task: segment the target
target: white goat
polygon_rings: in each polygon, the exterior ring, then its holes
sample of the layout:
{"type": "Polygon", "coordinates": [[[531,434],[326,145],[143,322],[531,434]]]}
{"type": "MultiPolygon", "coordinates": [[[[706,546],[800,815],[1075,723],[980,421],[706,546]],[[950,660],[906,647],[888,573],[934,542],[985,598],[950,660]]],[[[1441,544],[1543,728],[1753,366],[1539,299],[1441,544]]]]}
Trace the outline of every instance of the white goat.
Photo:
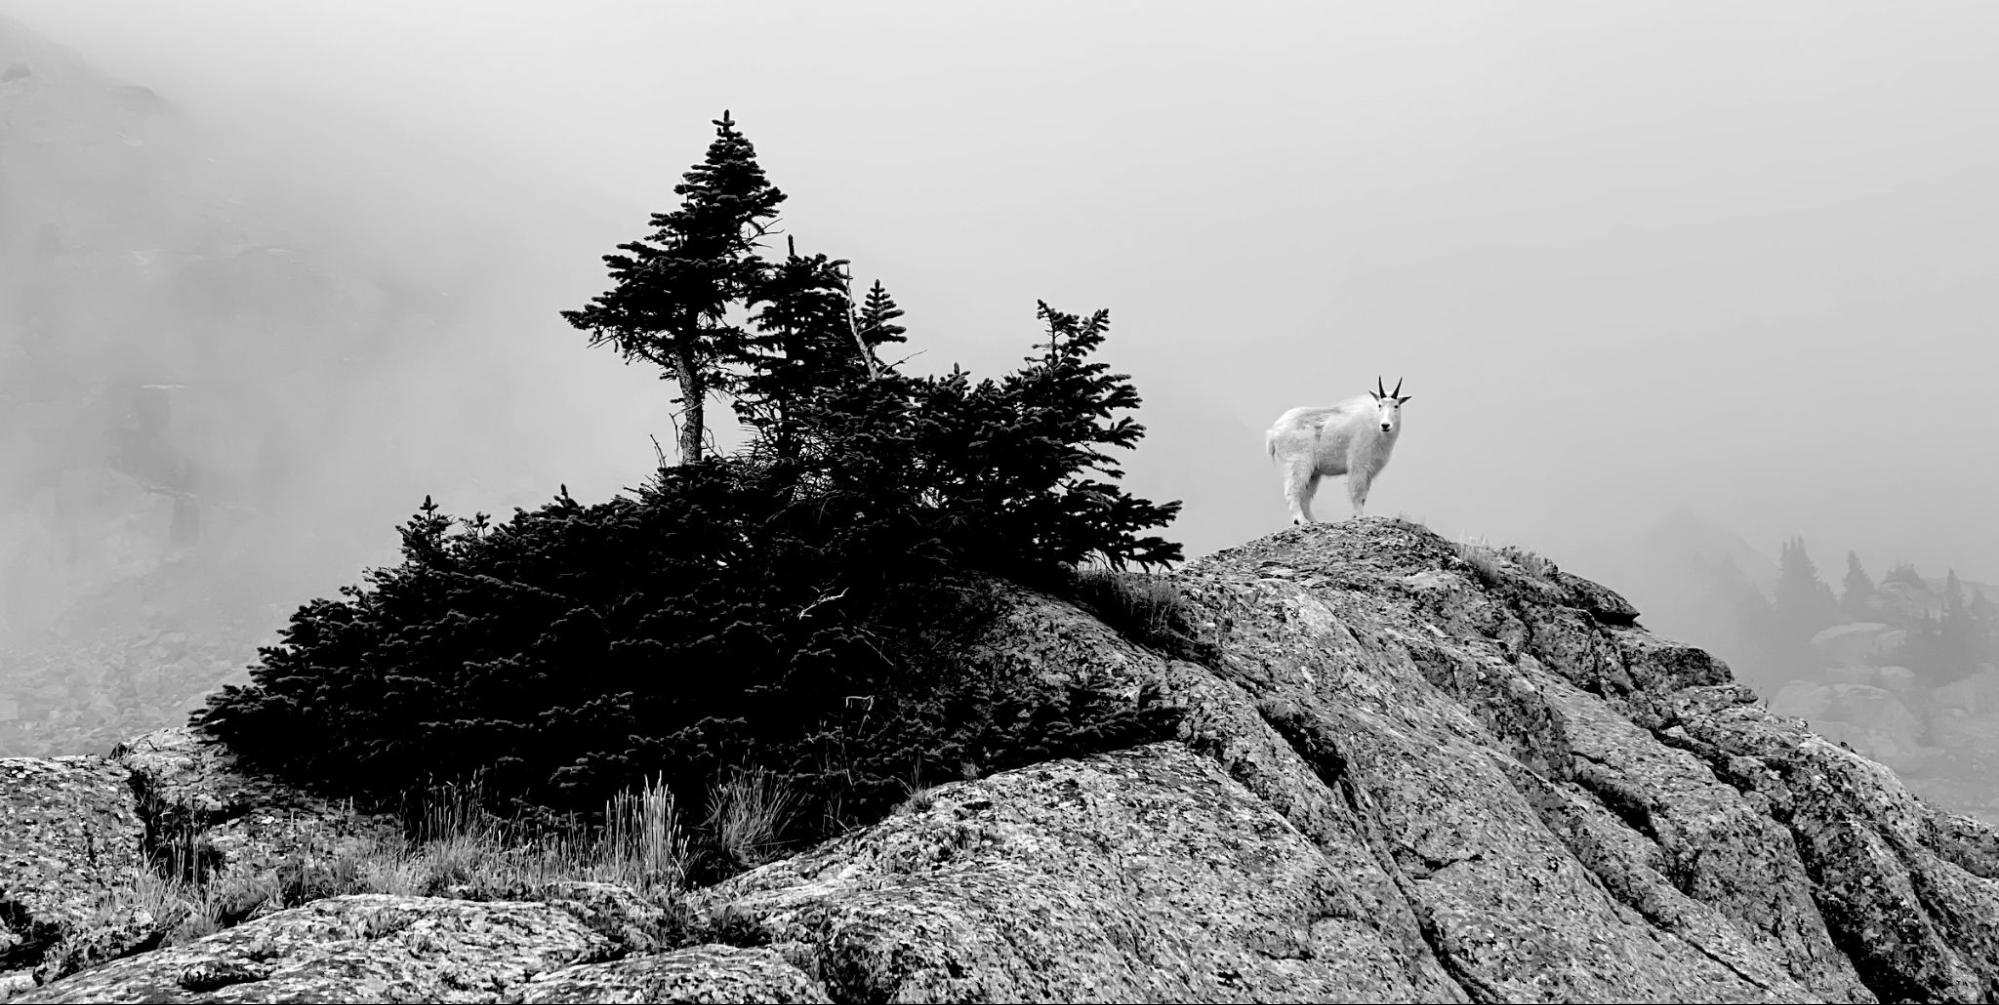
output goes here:
{"type": "Polygon", "coordinates": [[[1322,477],[1345,475],[1355,517],[1363,516],[1368,490],[1387,463],[1401,430],[1400,406],[1414,396],[1399,396],[1401,379],[1394,391],[1386,391],[1378,376],[1377,390],[1330,406],[1295,408],[1285,413],[1266,434],[1267,453],[1285,467],[1284,492],[1294,524],[1315,522],[1309,507],[1322,477]]]}

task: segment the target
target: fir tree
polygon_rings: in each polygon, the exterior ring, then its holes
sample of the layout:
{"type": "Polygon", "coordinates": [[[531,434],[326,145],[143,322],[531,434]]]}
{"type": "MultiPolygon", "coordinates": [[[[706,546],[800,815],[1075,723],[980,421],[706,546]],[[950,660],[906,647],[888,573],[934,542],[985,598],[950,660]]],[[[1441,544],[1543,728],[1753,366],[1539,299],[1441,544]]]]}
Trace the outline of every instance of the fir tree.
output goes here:
{"type": "Polygon", "coordinates": [[[1973,673],[1982,654],[1983,647],[1961,582],[1952,569],[1947,571],[1942,611],[1938,625],[1938,634],[1945,675],[1953,679],[1960,679],[1973,673]]]}
{"type": "Polygon", "coordinates": [[[877,347],[888,344],[906,342],[907,329],[895,322],[904,314],[880,281],[876,280],[869,290],[864,303],[859,309],[855,321],[856,337],[871,355],[877,347]]]}
{"type": "Polygon", "coordinates": [[[1967,606],[1967,613],[1972,639],[1972,656],[1974,664],[1981,665],[1999,661],[1999,610],[1985,593],[1982,586],[1973,586],[1971,601],[1967,606]]]}
{"type": "Polygon", "coordinates": [[[1808,643],[1816,633],[1838,622],[1840,615],[1839,605],[1830,588],[1823,581],[1807,552],[1802,538],[1792,538],[1783,544],[1780,560],[1780,573],[1772,605],[1774,641],[1780,652],[1788,653],[1788,661],[1796,671],[1807,670],[1816,660],[1808,643]]]}
{"type": "Polygon", "coordinates": [[[1856,552],[1849,551],[1848,569],[1843,584],[1840,605],[1846,616],[1853,621],[1866,621],[1872,616],[1872,605],[1876,592],[1875,585],[1860,562],[1856,552]]]}
{"type": "Polygon", "coordinates": [[[1968,612],[1973,623],[1979,630],[1982,639],[1999,630],[1999,605],[1995,605],[1981,586],[1974,586],[1968,612]]]}
{"type": "Polygon", "coordinates": [[[571,326],[591,332],[591,345],[612,345],[627,361],[644,360],[660,367],[664,378],[677,382],[683,417],[679,439],[683,464],[702,459],[706,432],[705,405],[708,394],[734,390],[731,365],[749,352],[744,331],[727,321],[729,307],[743,300],[766,266],[755,254],[759,239],[767,232],[785,195],[768,182],[751,146],[725,110],[704,161],[688,171],[673,191],[684,200],[675,212],[651,215],[651,237],[618,246],[626,253],[604,256],[615,286],[580,310],[562,312],[571,326]]]}
{"type": "Polygon", "coordinates": [[[1123,472],[1109,448],[1133,449],[1145,428],[1123,412],[1138,408],[1140,399],[1128,375],[1110,373],[1108,365],[1092,357],[1106,339],[1110,315],[1102,309],[1086,319],[1037,302],[1037,316],[1046,326],[1046,339],[1023,367],[1000,382],[967,389],[962,378],[938,386],[944,405],[938,411],[970,420],[956,431],[945,459],[961,464],[956,499],[971,508],[959,516],[1001,539],[1016,543],[1030,566],[1068,565],[1094,558],[1114,567],[1163,565],[1179,559],[1179,547],[1156,537],[1137,537],[1137,532],[1170,523],[1180,504],[1155,504],[1133,497],[1113,483],[1123,472]]]}
{"type": "Polygon", "coordinates": [[[807,420],[814,404],[828,391],[868,377],[874,372],[870,346],[853,342],[856,329],[842,269],[848,264],[821,254],[800,257],[793,247],[784,263],[764,270],[749,291],[756,331],[746,342],[743,372],[734,406],[739,418],[758,432],[761,444],[783,461],[796,460],[805,445],[807,420]]]}
{"type": "Polygon", "coordinates": [[[1793,538],[1783,545],[1780,562],[1780,573],[1774,601],[1777,616],[1791,637],[1805,639],[1836,622],[1840,608],[1830,588],[1823,582],[1814,563],[1809,556],[1802,538],[1793,538]]]}

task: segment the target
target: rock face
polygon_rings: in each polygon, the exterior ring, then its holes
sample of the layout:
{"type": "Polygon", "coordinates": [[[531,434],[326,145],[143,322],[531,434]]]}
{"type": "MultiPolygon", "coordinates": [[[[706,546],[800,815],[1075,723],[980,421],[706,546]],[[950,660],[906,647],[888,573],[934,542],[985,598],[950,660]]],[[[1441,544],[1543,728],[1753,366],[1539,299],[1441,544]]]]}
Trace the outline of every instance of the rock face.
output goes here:
{"type": "Polygon", "coordinates": [[[125,771],[98,758],[68,757],[52,759],[0,758],[0,974],[34,968],[69,939],[90,931],[114,931],[133,919],[99,910],[108,893],[130,892],[139,876],[144,833],[125,771]]]}
{"type": "Polygon", "coordinates": [[[1176,743],[1014,771],[980,783],[947,785],[925,799],[927,807],[702,892],[701,901],[817,976],[839,1001],[963,1001],[1462,1000],[1462,992],[1424,947],[1415,919],[1397,904],[1386,874],[1363,856],[1334,860],[1211,760],[1176,743]]]}
{"type": "Polygon", "coordinates": [[[120,960],[48,986],[18,999],[24,1002],[237,1002],[360,1003],[394,1001],[496,1001],[502,992],[536,974],[606,953],[611,944],[558,907],[529,903],[482,903],[434,898],[356,895],[333,898],[250,922],[187,945],[120,960]]]}
{"type": "MultiPolygon", "coordinates": [[[[1112,691],[1156,684],[1189,710],[1178,739],[1084,759],[1051,762],[921,792],[885,821],[690,895],[678,949],[647,934],[646,909],[614,888],[578,884],[525,902],[349,895],[278,912],[185,945],[135,954],[33,988],[25,1001],[1603,1001],[1989,1001],[1999,996],[1999,833],[1920,803],[1885,768],[1765,710],[1708,654],[1650,636],[1618,595],[1516,551],[1468,553],[1411,524],[1374,519],[1290,530],[1194,563],[1176,576],[1188,601],[1178,628],[1201,639],[1202,664],[1139,646],[1070,604],[1025,592],[967,661],[965,672],[1078,679],[1112,691]]],[[[224,868],[251,867],[290,831],[218,830],[288,796],[230,774],[226,761],[169,733],[127,745],[117,762],[65,760],[38,792],[101,791],[104,818],[129,843],[143,827],[117,814],[116,782],[207,812],[224,868]]],[[[328,833],[365,826],[319,806],[328,833]]],[[[46,855],[83,855],[75,841],[46,855]]]]}

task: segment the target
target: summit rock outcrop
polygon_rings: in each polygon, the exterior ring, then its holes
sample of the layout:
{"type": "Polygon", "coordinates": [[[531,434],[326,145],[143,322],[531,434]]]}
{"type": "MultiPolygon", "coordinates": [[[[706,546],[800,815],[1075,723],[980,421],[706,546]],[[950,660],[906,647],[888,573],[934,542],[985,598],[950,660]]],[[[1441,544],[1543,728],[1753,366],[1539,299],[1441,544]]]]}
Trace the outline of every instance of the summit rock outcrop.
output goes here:
{"type": "MultiPolygon", "coordinates": [[[[1173,625],[1190,660],[1135,642],[1068,602],[1021,590],[967,660],[970,673],[1074,680],[1110,692],[1156,687],[1188,711],[1175,740],[924,789],[884,821],[687,895],[684,945],[659,945],[601,917],[602,892],[484,902],[368,895],[318,900],[168,949],[147,948],[28,989],[19,1001],[345,1001],[324,974],[351,974],[354,1000],[550,1001],[733,1000],[840,1001],[1991,1001],[1999,987],[1999,834],[1912,797],[1887,769],[1769,712],[1706,652],[1650,635],[1622,597],[1519,550],[1457,546],[1412,523],[1370,519],[1291,529],[1191,563],[1172,576],[1184,599],[1173,625]]],[[[242,868],[261,868],[254,803],[291,799],[265,783],[235,781],[168,733],[130,744],[115,761],[64,760],[61,770],[95,793],[112,773],[174,782],[177,804],[210,807],[200,826],[230,829],[242,868]],[[227,795],[202,803],[203,784],[227,795]]],[[[29,900],[0,887],[10,946],[63,944],[87,924],[59,886],[103,880],[49,867],[29,900]]],[[[104,791],[103,835],[129,843],[153,811],[104,791]]],[[[58,774],[14,762],[7,769],[57,793],[58,774]]],[[[30,812],[0,795],[0,814],[30,812]]],[[[83,853],[51,844],[43,858],[83,853]]]]}

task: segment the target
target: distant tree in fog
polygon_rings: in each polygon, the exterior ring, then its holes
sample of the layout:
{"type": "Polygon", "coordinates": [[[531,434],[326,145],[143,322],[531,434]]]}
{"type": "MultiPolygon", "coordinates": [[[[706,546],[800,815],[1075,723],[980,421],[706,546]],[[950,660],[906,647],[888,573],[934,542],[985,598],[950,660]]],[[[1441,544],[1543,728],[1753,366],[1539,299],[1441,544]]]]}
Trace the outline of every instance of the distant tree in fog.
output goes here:
{"type": "Polygon", "coordinates": [[[1994,633],[1999,633],[1999,607],[1985,593],[1982,586],[1975,586],[1968,610],[1972,622],[1979,632],[1981,637],[1987,640],[1988,646],[1994,633]]]}
{"type": "Polygon", "coordinates": [[[1953,569],[1947,572],[1942,614],[1939,625],[1944,657],[1951,665],[1952,676],[1968,676],[1976,671],[1985,654],[1985,640],[1978,626],[1961,582],[1953,569]]]}
{"type": "Polygon", "coordinates": [[[1877,591],[1874,583],[1865,570],[1855,552],[1849,550],[1848,567],[1843,583],[1840,606],[1847,618],[1854,621],[1870,620],[1871,606],[1877,591]]]}
{"type": "Polygon", "coordinates": [[[1908,622],[1906,641],[1895,655],[1897,661],[1915,671],[1920,679],[1933,686],[1951,683],[1973,675],[1993,655],[1990,637],[1980,625],[1974,603],[1967,600],[1962,584],[1953,570],[1947,573],[1940,614],[1921,613],[1908,622]]]}
{"type": "Polygon", "coordinates": [[[1819,631],[1839,622],[1840,606],[1829,586],[1825,584],[1808,554],[1802,538],[1794,538],[1784,543],[1780,561],[1780,573],[1774,600],[1775,616],[1787,637],[1806,640],[1819,631]]]}

